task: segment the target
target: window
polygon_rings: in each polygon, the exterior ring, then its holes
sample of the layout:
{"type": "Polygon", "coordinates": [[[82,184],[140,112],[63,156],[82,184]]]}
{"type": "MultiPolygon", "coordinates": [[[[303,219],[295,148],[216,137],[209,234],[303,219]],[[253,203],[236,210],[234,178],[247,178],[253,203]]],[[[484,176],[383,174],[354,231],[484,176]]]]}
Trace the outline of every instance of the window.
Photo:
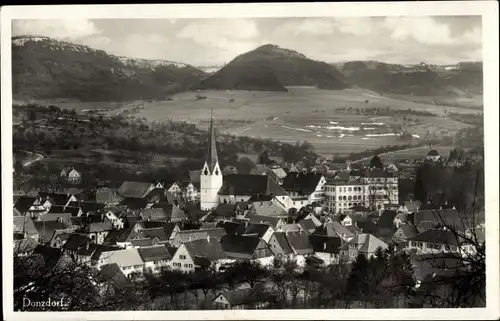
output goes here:
{"type": "Polygon", "coordinates": [[[191,264],[189,264],[189,268],[193,268],[193,265],[191,264]]]}
{"type": "Polygon", "coordinates": [[[352,196],[348,196],[348,199],[349,201],[352,200],[352,196]]]}
{"type": "Polygon", "coordinates": [[[350,188],[349,186],[348,191],[351,192],[352,190],[351,186],[350,188]]]}
{"type": "Polygon", "coordinates": [[[179,255],[179,258],[183,260],[187,259],[186,258],[186,256],[184,255],[179,255]]]}
{"type": "Polygon", "coordinates": [[[189,267],[189,264],[184,264],[184,267],[189,267]]]}

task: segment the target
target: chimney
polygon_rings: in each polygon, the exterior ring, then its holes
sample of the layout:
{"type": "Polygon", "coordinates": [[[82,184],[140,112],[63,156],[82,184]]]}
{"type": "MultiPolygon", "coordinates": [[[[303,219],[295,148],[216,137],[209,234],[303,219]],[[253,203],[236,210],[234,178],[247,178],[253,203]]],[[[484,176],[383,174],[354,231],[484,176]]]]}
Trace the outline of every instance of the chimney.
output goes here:
{"type": "Polygon", "coordinates": [[[210,235],[207,235],[207,239],[206,237],[208,243],[209,241],[210,243],[210,235]]]}
{"type": "Polygon", "coordinates": [[[192,240],[192,237],[190,235],[189,237],[189,242],[193,241],[192,240]]]}

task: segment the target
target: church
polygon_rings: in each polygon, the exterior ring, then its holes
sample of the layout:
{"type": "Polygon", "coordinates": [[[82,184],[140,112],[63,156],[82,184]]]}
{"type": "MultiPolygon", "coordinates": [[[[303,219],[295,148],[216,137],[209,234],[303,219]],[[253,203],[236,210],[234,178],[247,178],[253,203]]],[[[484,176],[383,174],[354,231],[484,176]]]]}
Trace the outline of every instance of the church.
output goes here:
{"type": "Polygon", "coordinates": [[[323,187],[325,180],[321,174],[311,173],[304,174],[294,173],[289,173],[285,179],[285,184],[280,185],[275,179],[268,175],[234,174],[223,175],[220,166],[217,154],[215,128],[211,117],[209,131],[208,152],[206,160],[200,173],[200,208],[203,210],[211,210],[217,207],[218,204],[223,203],[233,204],[240,202],[245,202],[252,198],[258,198],[265,195],[270,196],[286,210],[293,207],[299,209],[303,206],[315,202],[323,202],[315,195],[324,193],[323,187]],[[286,184],[292,180],[294,184],[286,184]]]}

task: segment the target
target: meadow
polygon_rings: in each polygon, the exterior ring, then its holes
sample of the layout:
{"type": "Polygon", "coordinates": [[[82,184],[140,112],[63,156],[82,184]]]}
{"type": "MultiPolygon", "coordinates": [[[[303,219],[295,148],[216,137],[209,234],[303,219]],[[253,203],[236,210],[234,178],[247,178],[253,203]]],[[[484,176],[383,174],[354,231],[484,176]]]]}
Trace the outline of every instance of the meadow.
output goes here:
{"type": "Polygon", "coordinates": [[[468,108],[419,103],[380,95],[365,89],[325,90],[308,87],[289,87],[287,92],[237,91],[209,91],[187,92],[175,95],[168,100],[121,103],[95,103],[59,102],[57,105],[63,108],[74,108],[78,111],[99,110],[108,115],[119,115],[144,118],[156,122],[183,121],[194,124],[199,128],[207,129],[211,111],[216,121],[217,130],[227,134],[263,138],[270,138],[284,142],[308,141],[314,145],[316,152],[325,156],[342,155],[382,146],[413,143],[420,144],[430,132],[436,139],[445,136],[453,136],[457,131],[470,125],[444,117],[448,112],[471,114],[479,112],[477,108],[468,108]],[[437,116],[410,115],[409,119],[402,119],[401,115],[392,115],[386,111],[410,109],[414,111],[429,112],[437,116]],[[385,113],[363,112],[367,109],[385,109],[385,113]],[[407,134],[405,139],[399,136],[402,130],[407,134]],[[358,126],[360,130],[351,130],[358,126]]]}

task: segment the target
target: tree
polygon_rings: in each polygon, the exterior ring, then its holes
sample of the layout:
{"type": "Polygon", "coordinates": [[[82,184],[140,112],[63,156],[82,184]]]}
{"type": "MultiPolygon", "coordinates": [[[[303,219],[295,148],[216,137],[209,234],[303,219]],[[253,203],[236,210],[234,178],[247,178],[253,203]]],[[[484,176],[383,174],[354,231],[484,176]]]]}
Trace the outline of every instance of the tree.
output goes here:
{"type": "Polygon", "coordinates": [[[373,156],[370,161],[370,167],[375,168],[383,168],[383,164],[379,156],[377,154],[373,156]]]}
{"type": "Polygon", "coordinates": [[[243,174],[249,174],[252,169],[256,168],[256,166],[254,162],[250,159],[247,157],[241,157],[238,161],[236,165],[236,170],[237,168],[238,173],[243,174]]]}

